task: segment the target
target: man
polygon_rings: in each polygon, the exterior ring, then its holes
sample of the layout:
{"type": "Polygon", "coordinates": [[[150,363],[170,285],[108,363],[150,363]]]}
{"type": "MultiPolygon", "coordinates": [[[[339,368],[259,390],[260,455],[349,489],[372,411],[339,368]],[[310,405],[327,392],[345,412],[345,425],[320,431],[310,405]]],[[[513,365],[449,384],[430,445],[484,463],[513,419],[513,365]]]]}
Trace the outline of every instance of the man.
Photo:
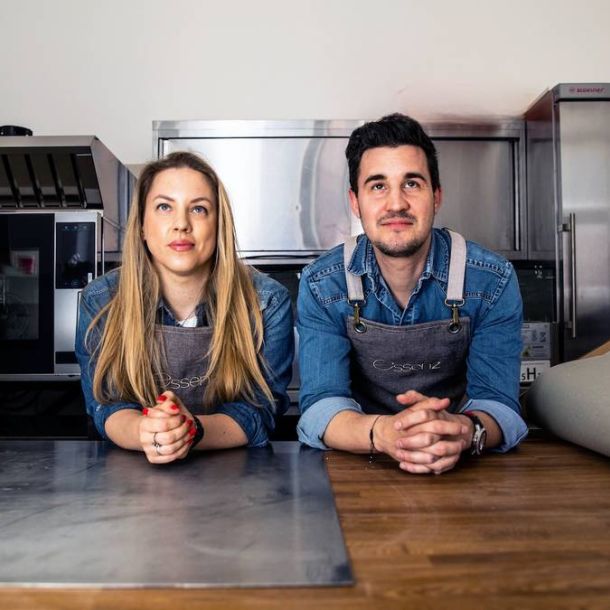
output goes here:
{"type": "Polygon", "coordinates": [[[417,122],[407,116],[395,114],[361,126],[352,133],[346,151],[350,177],[349,199],[352,211],[360,219],[365,234],[329,251],[304,270],[300,283],[297,326],[300,338],[301,416],[298,426],[299,440],[313,447],[340,449],[355,452],[384,452],[397,461],[402,469],[412,473],[440,473],[453,468],[464,452],[479,456],[484,450],[507,451],[523,439],[528,429],[519,414],[518,396],[521,341],[522,304],[515,272],[510,262],[453,232],[431,228],[442,199],[435,146],[417,122]]]}

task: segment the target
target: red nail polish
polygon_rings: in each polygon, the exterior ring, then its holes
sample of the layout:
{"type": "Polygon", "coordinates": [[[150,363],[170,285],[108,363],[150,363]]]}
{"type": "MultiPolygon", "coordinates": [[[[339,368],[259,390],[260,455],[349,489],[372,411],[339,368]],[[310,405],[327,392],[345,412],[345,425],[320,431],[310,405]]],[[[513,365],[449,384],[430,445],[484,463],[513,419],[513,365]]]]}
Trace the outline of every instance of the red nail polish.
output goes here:
{"type": "Polygon", "coordinates": [[[143,415],[147,415],[149,411],[149,409],[145,407],[142,410],[143,415]]]}
{"type": "Polygon", "coordinates": [[[169,405],[172,410],[178,411],[179,409],[179,407],[177,405],[171,404],[169,405]]]}
{"type": "Polygon", "coordinates": [[[186,420],[186,417],[183,413],[180,417],[181,424],[182,422],[183,424],[186,420]]]}
{"type": "Polygon", "coordinates": [[[189,420],[188,427],[189,429],[193,427],[194,426],[194,422],[193,420],[189,420]]]}
{"type": "Polygon", "coordinates": [[[163,402],[168,399],[167,398],[164,394],[161,395],[156,398],[157,403],[158,402],[163,402]]]}
{"type": "Polygon", "coordinates": [[[188,432],[188,433],[190,436],[194,436],[196,432],[196,429],[195,428],[191,428],[188,432]]]}

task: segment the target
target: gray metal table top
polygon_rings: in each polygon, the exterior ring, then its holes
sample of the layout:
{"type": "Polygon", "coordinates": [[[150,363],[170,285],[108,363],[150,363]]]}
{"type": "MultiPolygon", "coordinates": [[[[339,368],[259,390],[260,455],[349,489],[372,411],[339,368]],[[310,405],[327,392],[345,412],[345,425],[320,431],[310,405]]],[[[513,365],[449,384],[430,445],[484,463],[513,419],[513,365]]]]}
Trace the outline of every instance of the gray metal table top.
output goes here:
{"type": "Polygon", "coordinates": [[[275,443],[264,449],[242,449],[193,455],[187,460],[164,466],[150,465],[142,454],[119,449],[103,442],[83,441],[0,441],[0,585],[151,587],[261,586],[346,585],[353,581],[322,452],[308,449],[295,442],[275,443]]]}

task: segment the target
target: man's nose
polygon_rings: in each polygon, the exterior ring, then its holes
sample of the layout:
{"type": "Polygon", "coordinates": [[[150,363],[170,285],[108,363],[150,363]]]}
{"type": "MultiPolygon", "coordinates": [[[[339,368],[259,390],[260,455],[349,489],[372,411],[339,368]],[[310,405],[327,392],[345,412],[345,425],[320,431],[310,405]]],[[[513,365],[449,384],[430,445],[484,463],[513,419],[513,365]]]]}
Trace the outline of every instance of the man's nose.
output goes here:
{"type": "Polygon", "coordinates": [[[388,197],[387,207],[391,210],[400,210],[409,209],[410,205],[409,200],[407,196],[402,188],[395,188],[390,190],[388,197]]]}

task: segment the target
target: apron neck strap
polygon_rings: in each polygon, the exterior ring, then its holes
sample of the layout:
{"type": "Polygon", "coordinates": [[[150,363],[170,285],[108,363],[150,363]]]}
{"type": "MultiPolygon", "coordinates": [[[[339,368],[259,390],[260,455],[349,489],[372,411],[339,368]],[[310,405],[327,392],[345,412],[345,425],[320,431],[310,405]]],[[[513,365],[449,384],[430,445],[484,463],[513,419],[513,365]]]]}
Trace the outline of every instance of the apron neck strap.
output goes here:
{"type": "Polygon", "coordinates": [[[466,243],[464,238],[458,233],[447,229],[451,239],[451,250],[447,291],[446,302],[449,306],[454,302],[458,307],[464,304],[463,296],[466,262],[466,243]]]}
{"type": "Polygon", "coordinates": [[[361,277],[349,272],[348,269],[352,256],[357,244],[357,236],[349,236],[344,243],[344,265],[348,296],[348,302],[351,303],[364,302],[364,295],[362,281],[361,277]]]}
{"type": "MultiPolygon", "coordinates": [[[[459,307],[463,305],[463,296],[466,262],[466,242],[462,235],[456,232],[447,229],[451,239],[451,249],[446,304],[450,307],[453,303],[459,307]]],[[[364,302],[364,296],[362,282],[362,278],[348,271],[352,256],[357,244],[357,236],[349,236],[344,243],[344,265],[348,296],[348,302],[364,302]]]]}

